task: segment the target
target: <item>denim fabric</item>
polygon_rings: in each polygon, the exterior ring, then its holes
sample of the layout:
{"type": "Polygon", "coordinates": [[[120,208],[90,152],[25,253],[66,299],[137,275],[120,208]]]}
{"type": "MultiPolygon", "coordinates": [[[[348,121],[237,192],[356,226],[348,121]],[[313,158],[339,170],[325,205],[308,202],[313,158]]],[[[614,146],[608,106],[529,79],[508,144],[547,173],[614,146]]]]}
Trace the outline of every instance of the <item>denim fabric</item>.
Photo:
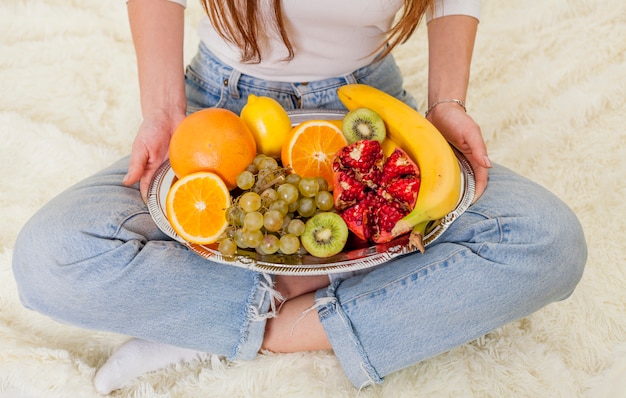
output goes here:
{"type": "Polygon", "coordinates": [[[24,305],[64,322],[90,329],[110,331],[214,353],[233,359],[251,359],[255,357],[262,342],[271,294],[271,279],[267,276],[240,268],[208,262],[166,236],[157,228],[140,196],[138,186],[126,187],[121,183],[130,162],[128,156],[99,173],[75,185],[48,203],[25,225],[16,242],[13,259],[15,276],[24,305]]]}
{"type": "MultiPolygon", "coordinates": [[[[491,171],[487,191],[424,253],[410,254],[349,278],[334,278],[331,285],[316,292],[316,305],[320,319],[340,363],[353,384],[358,387],[382,380],[386,375],[478,337],[506,323],[525,316],[550,303],[570,295],[582,275],[587,253],[582,227],[569,207],[545,189],[497,164],[491,171]]],[[[129,163],[126,157],[101,172],[75,185],[44,206],[24,227],[17,240],[13,257],[14,273],[24,305],[61,321],[91,329],[111,331],[204,351],[234,359],[253,359],[260,348],[272,301],[271,276],[207,261],[168,238],[156,227],[136,187],[126,187],[121,184],[129,163]]],[[[221,64],[201,46],[186,75],[189,111],[212,106],[225,107],[239,113],[250,93],[273,96],[288,109],[305,108],[342,109],[334,91],[342,84],[357,82],[373,85],[415,106],[411,97],[402,89],[402,78],[391,55],[346,77],[297,84],[261,81],[221,64]]]]}
{"type": "Polygon", "coordinates": [[[490,172],[488,187],[483,196],[452,224],[448,230],[423,254],[418,252],[395,259],[366,273],[341,281],[317,292],[318,314],[344,371],[356,387],[382,381],[384,376],[409,365],[475,339],[502,325],[530,314],[548,304],[568,297],[581,278],[587,255],[585,239],[577,218],[565,204],[542,187],[496,164],[490,172]]]}

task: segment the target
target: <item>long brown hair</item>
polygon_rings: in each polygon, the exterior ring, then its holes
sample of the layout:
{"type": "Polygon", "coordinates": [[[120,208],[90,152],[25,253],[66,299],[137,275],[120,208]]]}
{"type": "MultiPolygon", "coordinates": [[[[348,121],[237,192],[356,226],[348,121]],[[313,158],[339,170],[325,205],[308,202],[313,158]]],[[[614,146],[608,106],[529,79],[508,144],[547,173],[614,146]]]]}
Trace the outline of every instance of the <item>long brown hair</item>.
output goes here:
{"type": "MultiPolygon", "coordinates": [[[[294,50],[286,31],[282,15],[281,0],[273,0],[273,15],[269,15],[271,23],[266,26],[259,17],[260,8],[257,0],[250,1],[246,0],[201,0],[202,6],[219,34],[226,40],[240,48],[242,53],[242,62],[257,63],[261,61],[262,55],[262,46],[260,39],[267,34],[267,29],[273,29],[280,37],[288,52],[287,60],[294,58],[294,50]]],[[[434,0],[404,0],[402,11],[394,26],[387,33],[389,38],[375,51],[378,51],[387,46],[383,52],[382,56],[386,55],[399,44],[406,42],[414,32],[426,11],[434,8],[434,0]]]]}

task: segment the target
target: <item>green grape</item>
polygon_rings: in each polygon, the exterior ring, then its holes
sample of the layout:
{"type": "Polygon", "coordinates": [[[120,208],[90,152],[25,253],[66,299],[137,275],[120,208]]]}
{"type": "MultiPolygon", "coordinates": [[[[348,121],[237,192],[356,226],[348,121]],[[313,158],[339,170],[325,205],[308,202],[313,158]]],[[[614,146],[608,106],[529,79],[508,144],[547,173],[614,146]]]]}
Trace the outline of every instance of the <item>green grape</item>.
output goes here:
{"type": "Polygon", "coordinates": [[[232,238],[228,238],[228,237],[223,239],[219,242],[218,249],[221,254],[225,256],[233,256],[236,252],[237,248],[237,244],[232,238]]]}
{"type": "Polygon", "coordinates": [[[305,226],[305,222],[300,219],[295,218],[297,219],[292,219],[289,223],[287,227],[287,231],[289,235],[290,234],[297,236],[299,236],[304,232],[305,226]]]}
{"type": "Polygon", "coordinates": [[[281,234],[285,233],[286,229],[287,231],[288,226],[292,219],[292,217],[289,212],[283,217],[283,224],[281,228],[281,234]]]}
{"type": "Polygon", "coordinates": [[[277,170],[279,167],[276,159],[273,158],[268,156],[266,156],[258,162],[257,166],[259,170],[277,170]]]}
{"type": "Polygon", "coordinates": [[[256,165],[255,164],[251,164],[247,166],[245,170],[251,172],[252,174],[256,174],[258,173],[258,169],[256,165]]]}
{"type": "Polygon", "coordinates": [[[227,209],[226,214],[226,219],[230,226],[242,226],[242,215],[244,212],[237,206],[231,206],[227,209]]]}
{"type": "Polygon", "coordinates": [[[299,196],[299,192],[298,188],[294,185],[290,183],[284,183],[277,188],[278,197],[283,200],[289,205],[297,201],[299,196]]]}
{"type": "Polygon", "coordinates": [[[275,232],[281,230],[283,223],[283,215],[277,210],[268,210],[264,215],[264,221],[263,225],[267,231],[275,232]]]}
{"type": "Polygon", "coordinates": [[[283,216],[287,215],[289,208],[289,206],[285,200],[281,199],[276,199],[276,200],[272,202],[269,206],[270,211],[271,210],[278,210],[283,216]]]}
{"type": "Polygon", "coordinates": [[[315,201],[316,205],[320,210],[324,211],[328,211],[332,209],[334,205],[334,201],[333,196],[330,192],[323,190],[325,191],[319,191],[315,196],[315,201]]]}
{"type": "Polygon", "coordinates": [[[271,170],[265,169],[261,169],[257,175],[257,181],[254,186],[255,191],[260,192],[264,191],[264,190],[273,186],[275,182],[276,176],[271,170]]]}
{"type": "Polygon", "coordinates": [[[281,236],[279,240],[279,249],[282,253],[287,255],[295,253],[300,247],[300,242],[299,237],[293,234],[286,234],[281,236]]]}
{"type": "Polygon", "coordinates": [[[302,178],[298,185],[298,188],[301,195],[308,198],[313,197],[319,190],[319,185],[316,179],[312,177],[306,177],[302,178]]]}
{"type": "Polygon", "coordinates": [[[242,172],[237,176],[236,183],[239,188],[243,190],[247,190],[253,187],[255,182],[255,177],[253,173],[249,171],[245,170],[242,172]]]}
{"type": "Polygon", "coordinates": [[[328,183],[325,178],[321,177],[317,177],[315,178],[318,183],[319,187],[319,191],[328,191],[329,189],[328,183]]]}
{"type": "MultiPolygon", "coordinates": [[[[261,168],[260,170],[259,168],[258,176],[260,177],[264,177],[268,179],[268,181],[275,178],[278,171],[277,169],[265,168],[261,168]]],[[[267,158],[271,160],[275,162],[272,158],[267,158]]]]}
{"type": "Polygon", "coordinates": [[[299,174],[293,173],[288,175],[287,176],[285,182],[291,184],[297,187],[301,179],[301,177],[299,174]]]}
{"type": "Polygon", "coordinates": [[[260,231],[262,230],[244,230],[242,234],[242,238],[248,248],[255,248],[259,246],[259,245],[263,239],[263,232],[260,231]]]}
{"type": "Polygon", "coordinates": [[[299,201],[297,199],[296,201],[290,204],[289,205],[288,209],[289,213],[296,213],[299,205],[299,201]]]}
{"type": "Polygon", "coordinates": [[[267,207],[269,207],[272,203],[278,199],[278,195],[277,191],[273,188],[267,188],[260,194],[262,202],[262,206],[267,207]]]}
{"type": "Polygon", "coordinates": [[[309,197],[305,197],[300,199],[299,200],[298,213],[303,217],[310,217],[314,214],[317,209],[314,199],[309,197]]]}
{"type": "Polygon", "coordinates": [[[253,160],[253,162],[252,164],[258,168],[256,169],[260,169],[259,164],[261,161],[267,157],[265,154],[257,154],[253,160]]]}
{"type": "Polygon", "coordinates": [[[272,234],[266,234],[263,238],[259,246],[260,251],[265,254],[273,254],[277,252],[280,246],[279,239],[278,237],[272,234]]]}
{"type": "Polygon", "coordinates": [[[242,194],[239,198],[239,205],[243,211],[247,212],[247,213],[251,212],[256,211],[261,207],[261,199],[260,195],[254,192],[249,191],[242,194]]]}
{"type": "Polygon", "coordinates": [[[240,227],[239,229],[235,230],[233,234],[233,239],[238,247],[242,249],[244,249],[248,248],[248,247],[243,238],[243,231],[240,227]]]}
{"type": "Polygon", "coordinates": [[[264,216],[260,211],[255,211],[246,214],[244,218],[243,226],[245,230],[259,230],[263,227],[264,221],[264,216]]]}

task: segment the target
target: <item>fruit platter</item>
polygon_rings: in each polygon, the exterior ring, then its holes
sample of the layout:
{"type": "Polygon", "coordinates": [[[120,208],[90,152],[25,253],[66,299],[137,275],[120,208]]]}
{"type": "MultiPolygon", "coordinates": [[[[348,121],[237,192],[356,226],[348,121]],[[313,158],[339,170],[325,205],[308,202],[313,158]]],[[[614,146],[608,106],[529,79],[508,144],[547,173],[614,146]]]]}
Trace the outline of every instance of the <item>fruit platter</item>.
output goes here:
{"type": "MultiPolygon", "coordinates": [[[[406,118],[421,114],[405,108],[371,88],[354,84],[357,98],[352,105],[352,92],[338,93],[349,111],[317,110],[284,111],[276,104],[263,103],[267,98],[250,98],[258,102],[241,111],[240,119],[246,123],[255,138],[251,148],[227,142],[216,142],[211,151],[222,145],[229,147],[224,173],[206,166],[197,170],[180,171],[195,154],[185,153],[191,145],[183,140],[179,145],[175,140],[177,132],[172,136],[169,159],[158,169],[149,186],[147,201],[150,214],[160,230],[198,255],[210,261],[272,274],[291,275],[317,275],[361,270],[382,264],[396,257],[418,251],[424,252],[473,202],[475,190],[474,174],[469,163],[461,153],[445,143],[445,156],[426,160],[432,163],[448,160],[449,165],[440,165],[441,169],[454,175],[447,176],[448,192],[436,193],[443,182],[432,188],[427,185],[430,170],[423,159],[438,150],[420,151],[395,131],[406,118]],[[311,162],[299,164],[299,158],[311,158],[311,154],[298,154],[318,129],[328,150],[327,168],[311,170],[311,162]],[[379,107],[376,101],[397,106],[397,122],[377,121],[379,107]],[[201,181],[205,184],[201,190],[211,198],[202,201],[187,192],[201,181]],[[274,133],[282,128],[284,133],[280,140],[264,138],[264,123],[271,126],[274,133]],[[233,166],[234,144],[242,148],[245,158],[240,166],[233,166]],[[214,226],[206,240],[193,224],[214,226]],[[220,211],[200,215],[211,207],[220,211]],[[387,130],[386,135],[374,136],[380,129],[387,130]],[[177,153],[177,144],[184,148],[177,153]]],[[[217,123],[228,125],[221,118],[217,123]]],[[[423,117],[419,122],[429,124],[423,117]]]]}

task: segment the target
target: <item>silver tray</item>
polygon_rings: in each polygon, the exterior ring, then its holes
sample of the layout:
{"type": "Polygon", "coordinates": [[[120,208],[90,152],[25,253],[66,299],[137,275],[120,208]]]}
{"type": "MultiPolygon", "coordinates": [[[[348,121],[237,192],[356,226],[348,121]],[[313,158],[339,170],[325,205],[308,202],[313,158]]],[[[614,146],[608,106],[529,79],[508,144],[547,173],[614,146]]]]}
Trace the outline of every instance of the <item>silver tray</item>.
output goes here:
{"type": "MultiPolygon", "coordinates": [[[[168,191],[176,178],[167,160],[157,171],[149,186],[147,202],[150,214],[158,227],[168,236],[186,246],[195,253],[208,260],[261,272],[285,275],[318,275],[359,270],[382,264],[396,257],[416,251],[408,245],[409,234],[398,237],[388,243],[371,245],[349,240],[344,251],[332,257],[320,258],[310,255],[285,255],[281,254],[263,255],[253,250],[238,249],[237,255],[230,257],[223,257],[217,249],[217,243],[209,245],[198,245],[186,241],[173,230],[166,216],[165,204],[168,191]]],[[[467,159],[459,152],[454,150],[460,165],[462,189],[456,208],[442,219],[434,221],[428,226],[424,239],[424,246],[428,247],[469,207],[474,197],[475,189],[474,173],[467,159]]],[[[345,111],[313,110],[289,111],[293,126],[310,119],[338,120],[344,116],[345,111]]]]}

